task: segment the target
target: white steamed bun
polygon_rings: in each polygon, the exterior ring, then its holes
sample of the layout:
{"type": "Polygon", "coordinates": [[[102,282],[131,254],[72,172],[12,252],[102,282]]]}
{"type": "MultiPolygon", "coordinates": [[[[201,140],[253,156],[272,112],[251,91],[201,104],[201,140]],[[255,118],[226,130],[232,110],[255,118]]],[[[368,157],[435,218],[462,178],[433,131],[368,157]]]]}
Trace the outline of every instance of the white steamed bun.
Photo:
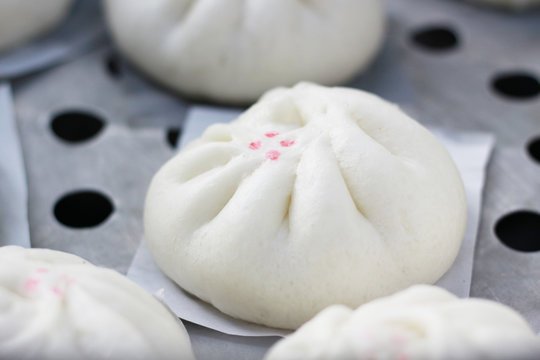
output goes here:
{"type": "Polygon", "coordinates": [[[189,338],[181,323],[157,300],[129,280],[114,271],[94,266],[80,258],[63,252],[41,249],[25,249],[17,247],[2,247],[0,251],[0,359],[35,360],[100,360],[193,359],[189,338]]]}
{"type": "Polygon", "coordinates": [[[48,31],[58,24],[64,17],[68,11],[71,4],[72,0],[0,0],[0,52],[30,40],[48,31]]]}
{"type": "Polygon", "coordinates": [[[523,9],[532,7],[540,5],[540,0],[468,0],[470,1],[503,7],[514,9],[523,9]]]}
{"type": "Polygon", "coordinates": [[[375,54],[382,40],[384,24],[384,12],[381,0],[162,0],[143,1],[122,0],[105,0],[109,25],[120,49],[139,67],[158,81],[173,89],[192,96],[223,102],[243,102],[254,101],[264,92],[276,86],[290,86],[304,79],[328,85],[341,83],[366,67],[375,54]]]}
{"type": "Polygon", "coordinates": [[[428,286],[416,286],[389,297],[376,300],[355,310],[339,305],[331,306],[323,311],[290,336],[279,342],[270,350],[265,360],[328,360],[332,359],[349,360],[436,360],[540,360],[540,340],[521,316],[510,308],[492,301],[477,299],[460,299],[440,288],[428,286]]]}
{"type": "Polygon", "coordinates": [[[184,289],[234,317],[279,328],[295,329],[327,306],[338,303],[354,307],[417,283],[433,283],[445,273],[454,260],[461,243],[466,219],[466,203],[462,181],[448,153],[432,134],[393,105],[369,93],[345,88],[330,88],[304,83],[289,89],[282,88],[271,91],[233,123],[210,126],[201,138],[168,162],[154,177],[148,192],[145,210],[145,233],[150,250],[161,269],[184,289]]]}

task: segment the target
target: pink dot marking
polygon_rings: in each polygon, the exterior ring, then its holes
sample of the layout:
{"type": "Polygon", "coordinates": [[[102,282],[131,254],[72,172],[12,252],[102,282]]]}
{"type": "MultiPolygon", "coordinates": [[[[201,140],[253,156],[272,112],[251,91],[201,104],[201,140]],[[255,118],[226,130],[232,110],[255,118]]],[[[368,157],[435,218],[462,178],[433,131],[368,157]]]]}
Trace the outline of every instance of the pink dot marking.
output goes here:
{"type": "Polygon", "coordinates": [[[269,138],[272,138],[280,134],[278,133],[280,132],[276,132],[274,131],[272,132],[268,132],[263,135],[267,137],[269,138]]]}
{"type": "Polygon", "coordinates": [[[258,141],[254,141],[249,144],[249,148],[252,150],[256,150],[260,148],[261,146],[261,141],[257,140],[258,141]]]}
{"type": "Polygon", "coordinates": [[[271,150],[266,153],[266,158],[273,161],[278,160],[281,154],[279,151],[275,150],[271,150]]]}
{"type": "Polygon", "coordinates": [[[58,287],[57,286],[53,286],[51,289],[51,290],[56,296],[60,296],[59,297],[63,295],[63,291],[58,287]]]}
{"type": "Polygon", "coordinates": [[[24,284],[24,287],[26,291],[34,291],[39,285],[40,281],[34,278],[30,278],[26,280],[24,284]]]}
{"type": "Polygon", "coordinates": [[[49,271],[48,269],[44,268],[39,268],[35,271],[38,273],[48,273],[49,271]]]}
{"type": "Polygon", "coordinates": [[[282,147],[289,147],[295,144],[295,141],[293,140],[283,140],[279,142],[282,147]]]}

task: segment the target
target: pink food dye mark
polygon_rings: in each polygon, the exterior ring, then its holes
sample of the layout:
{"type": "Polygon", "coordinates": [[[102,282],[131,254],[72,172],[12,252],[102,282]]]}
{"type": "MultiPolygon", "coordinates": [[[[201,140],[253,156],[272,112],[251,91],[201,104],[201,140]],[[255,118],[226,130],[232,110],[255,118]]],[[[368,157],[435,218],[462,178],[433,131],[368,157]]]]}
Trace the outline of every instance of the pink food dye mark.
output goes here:
{"type": "Polygon", "coordinates": [[[272,138],[280,134],[278,133],[280,132],[275,132],[276,131],[272,132],[268,132],[263,135],[266,136],[268,138],[272,138]]]}
{"type": "Polygon", "coordinates": [[[271,150],[266,153],[266,158],[273,161],[278,160],[281,154],[279,151],[275,150],[271,150]]]}
{"type": "Polygon", "coordinates": [[[35,271],[38,273],[42,273],[40,274],[47,273],[50,271],[48,269],[44,268],[39,268],[35,271]]]}
{"type": "Polygon", "coordinates": [[[56,286],[53,286],[51,289],[52,293],[56,296],[60,297],[64,295],[63,290],[56,286]]]}
{"type": "Polygon", "coordinates": [[[32,278],[30,278],[26,280],[24,284],[24,289],[27,291],[34,291],[39,285],[40,281],[36,279],[32,278]]]}
{"type": "Polygon", "coordinates": [[[279,142],[282,147],[289,147],[295,144],[295,141],[293,140],[283,140],[279,142]]]}
{"type": "Polygon", "coordinates": [[[249,148],[252,150],[256,150],[260,148],[261,146],[261,141],[257,141],[259,140],[255,141],[254,141],[249,144],[249,148]]]}

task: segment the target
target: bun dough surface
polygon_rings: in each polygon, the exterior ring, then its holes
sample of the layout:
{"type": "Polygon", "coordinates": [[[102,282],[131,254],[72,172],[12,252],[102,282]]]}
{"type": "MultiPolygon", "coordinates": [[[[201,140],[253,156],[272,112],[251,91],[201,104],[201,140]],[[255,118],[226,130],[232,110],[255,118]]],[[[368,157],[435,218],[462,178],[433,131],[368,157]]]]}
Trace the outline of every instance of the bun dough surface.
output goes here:
{"type": "Polygon", "coordinates": [[[0,52],[37,37],[50,30],[58,24],[66,15],[73,0],[0,0],[0,52]]]}
{"type": "Polygon", "coordinates": [[[304,83],[289,89],[277,89],[270,92],[233,123],[210,126],[201,137],[171,160],[155,175],[148,192],[145,210],[145,234],[150,250],[161,269],[184,289],[234,317],[274,327],[295,329],[327,306],[338,303],[354,307],[417,283],[434,283],[446,272],[453,262],[461,244],[466,220],[466,202],[462,182],[453,162],[446,151],[433,135],[397,107],[369,93],[345,88],[330,88],[304,83]]]}
{"type": "Polygon", "coordinates": [[[189,338],[182,324],[156,299],[127,279],[114,271],[97,267],[74,255],[45,249],[25,249],[17,247],[2,247],[0,251],[0,359],[35,360],[59,360],[86,359],[90,360],[159,359],[193,359],[189,338]]]}
{"type": "Polygon", "coordinates": [[[441,288],[426,286],[415,286],[392,296],[377,300],[353,310],[343,306],[335,305],[327,308],[293,334],[276,344],[266,356],[266,360],[308,360],[323,359],[364,360],[368,359],[461,360],[529,360],[540,359],[540,339],[533,332],[525,320],[513,310],[496,302],[478,299],[459,299],[441,288]]]}
{"type": "Polygon", "coordinates": [[[265,91],[277,86],[289,86],[303,80],[329,85],[342,83],[367,66],[381,44],[384,25],[384,12],[381,0],[154,0],[150,1],[106,0],[106,7],[109,26],[120,49],[140,68],[156,80],[173,89],[192,96],[223,102],[241,103],[254,101],[265,91]]]}

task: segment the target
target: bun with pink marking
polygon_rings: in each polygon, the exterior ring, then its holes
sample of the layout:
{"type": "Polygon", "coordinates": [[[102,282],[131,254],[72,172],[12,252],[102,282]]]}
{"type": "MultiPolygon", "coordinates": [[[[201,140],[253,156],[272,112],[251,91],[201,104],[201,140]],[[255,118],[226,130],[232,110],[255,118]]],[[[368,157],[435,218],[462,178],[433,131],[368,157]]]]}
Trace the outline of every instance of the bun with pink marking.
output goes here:
{"type": "Polygon", "coordinates": [[[0,359],[51,360],[65,360],[80,359],[103,360],[194,359],[187,332],[183,326],[165,306],[152,296],[123,276],[112,270],[97,267],[74,255],[46,249],[26,249],[11,246],[0,248],[0,359]]]}
{"type": "Polygon", "coordinates": [[[353,310],[345,306],[335,305],[324,310],[291,335],[277,343],[266,355],[266,360],[296,360],[361,359],[380,360],[386,359],[405,360],[531,360],[540,359],[540,338],[536,335],[523,317],[511,308],[495,302],[481,299],[460,299],[444,290],[433,286],[415,286],[391,296],[376,300],[353,310]]]}
{"type": "Polygon", "coordinates": [[[449,154],[431,133],[395,106],[374,95],[357,90],[342,88],[330,88],[303,83],[289,89],[280,88],[267,93],[261,100],[232,123],[210,126],[202,136],[166,164],[155,176],[148,192],[145,211],[145,234],[150,250],[161,269],[184,289],[233,317],[274,327],[295,329],[330,304],[343,304],[354,307],[417,283],[434,283],[449,269],[460,247],[466,223],[466,201],[462,181],[449,154]]]}

